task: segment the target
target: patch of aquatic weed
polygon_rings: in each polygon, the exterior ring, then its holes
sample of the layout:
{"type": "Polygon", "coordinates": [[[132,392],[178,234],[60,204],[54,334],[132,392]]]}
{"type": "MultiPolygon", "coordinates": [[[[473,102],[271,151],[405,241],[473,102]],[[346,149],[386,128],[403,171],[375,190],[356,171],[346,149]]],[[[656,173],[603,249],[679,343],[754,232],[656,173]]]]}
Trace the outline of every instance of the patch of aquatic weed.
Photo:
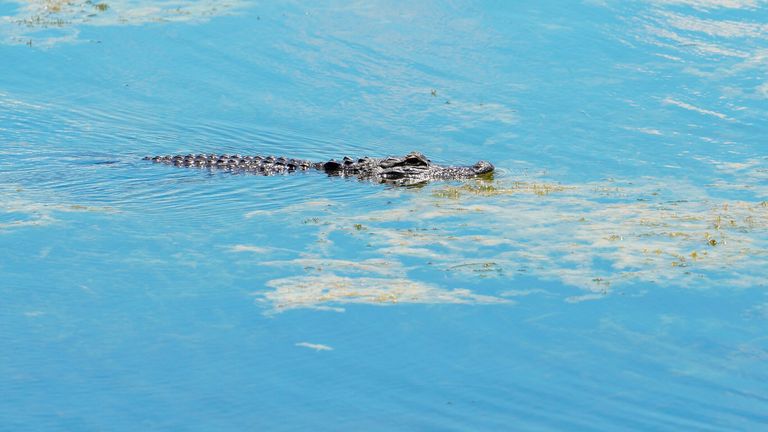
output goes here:
{"type": "Polygon", "coordinates": [[[503,276],[503,268],[497,263],[490,261],[481,261],[479,262],[465,262],[453,265],[447,267],[446,270],[450,272],[458,272],[468,274],[472,276],[480,278],[497,277],[503,276]]]}
{"type": "MultiPolygon", "coordinates": [[[[329,207],[317,227],[317,239],[352,237],[354,243],[364,245],[361,255],[371,260],[383,259],[406,278],[412,269],[444,272],[451,279],[469,278],[475,282],[489,277],[514,280],[520,274],[561,283],[587,292],[586,296],[570,296],[568,301],[595,300],[614,292],[628,293],[626,287],[651,284],[704,289],[723,286],[738,287],[765,286],[768,279],[768,200],[722,200],[708,195],[708,188],[680,181],[663,181],[656,179],[637,179],[631,182],[610,181],[545,188],[551,193],[538,194],[532,185],[469,184],[438,187],[432,195],[402,193],[385,208],[355,214],[355,209],[343,206],[329,207]]],[[[330,261],[335,252],[332,242],[317,242],[316,258],[330,261]]],[[[335,274],[350,271],[332,266],[335,274]]]]}
{"type": "Polygon", "coordinates": [[[288,277],[271,280],[266,284],[269,289],[255,294],[260,302],[268,303],[271,312],[280,312],[293,309],[304,308],[344,311],[343,304],[371,304],[375,305],[414,304],[484,304],[511,303],[510,299],[478,294],[466,289],[443,289],[433,285],[404,278],[344,277],[329,273],[329,274],[288,277]]]}
{"type": "Polygon", "coordinates": [[[307,257],[302,257],[287,261],[267,261],[261,262],[261,265],[282,267],[285,266],[300,266],[307,272],[312,272],[319,273],[330,270],[335,272],[371,274],[393,277],[400,275],[405,274],[405,269],[401,263],[397,261],[383,259],[349,260],[307,257]]]}
{"type": "Polygon", "coordinates": [[[551,194],[565,191],[573,188],[558,183],[514,181],[505,183],[497,181],[490,181],[478,180],[474,182],[467,182],[457,186],[447,186],[438,188],[432,191],[432,195],[437,198],[458,199],[464,196],[482,196],[489,197],[502,195],[526,194],[531,195],[546,196],[551,194]]]}
{"type": "Polygon", "coordinates": [[[31,196],[21,187],[0,188],[0,232],[18,228],[49,225],[56,222],[55,213],[89,212],[112,213],[117,212],[115,208],[56,202],[39,196],[35,199],[31,196]]]}
{"type": "Polygon", "coordinates": [[[159,2],[153,2],[130,0],[111,0],[105,1],[83,0],[31,0],[17,3],[21,5],[15,16],[0,17],[0,34],[4,43],[11,44],[26,44],[32,46],[49,46],[64,42],[73,42],[77,40],[79,32],[78,27],[82,25],[101,26],[130,25],[138,25],[151,22],[193,22],[206,20],[216,16],[227,14],[245,6],[245,2],[238,0],[222,1],[204,0],[200,1],[182,0],[159,2]],[[57,30],[53,35],[50,30],[57,30]]]}
{"type": "Polygon", "coordinates": [[[717,180],[708,185],[713,188],[731,190],[743,190],[750,191],[760,198],[768,198],[768,157],[760,157],[738,162],[729,162],[721,161],[710,158],[700,158],[700,160],[711,164],[726,178],[717,180]]]}

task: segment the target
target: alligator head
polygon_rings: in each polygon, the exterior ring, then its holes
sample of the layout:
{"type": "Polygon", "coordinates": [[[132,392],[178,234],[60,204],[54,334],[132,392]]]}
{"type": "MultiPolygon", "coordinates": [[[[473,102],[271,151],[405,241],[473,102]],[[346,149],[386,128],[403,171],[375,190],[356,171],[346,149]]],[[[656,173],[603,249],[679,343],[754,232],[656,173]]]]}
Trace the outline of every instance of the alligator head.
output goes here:
{"type": "Polygon", "coordinates": [[[332,160],[323,164],[321,168],[330,175],[347,176],[352,176],[400,186],[409,186],[422,184],[432,180],[455,180],[483,176],[494,171],[494,166],[486,161],[480,161],[471,166],[442,166],[434,164],[424,154],[417,152],[413,152],[401,157],[388,157],[381,159],[363,158],[356,161],[346,157],[342,162],[332,160]]]}

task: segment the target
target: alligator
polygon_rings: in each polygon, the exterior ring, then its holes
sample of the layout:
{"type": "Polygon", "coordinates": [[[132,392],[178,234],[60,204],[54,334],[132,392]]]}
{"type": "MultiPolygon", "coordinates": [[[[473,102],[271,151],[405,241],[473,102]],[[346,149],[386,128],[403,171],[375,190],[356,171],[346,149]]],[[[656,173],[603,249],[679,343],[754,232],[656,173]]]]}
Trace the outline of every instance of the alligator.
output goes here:
{"type": "Polygon", "coordinates": [[[234,172],[247,172],[262,175],[272,175],[313,170],[322,171],[332,176],[351,177],[399,186],[406,186],[422,184],[432,180],[454,180],[478,177],[489,177],[494,170],[494,166],[490,162],[480,161],[470,166],[442,166],[433,163],[420,152],[411,152],[404,156],[396,157],[375,158],[365,157],[357,159],[346,157],[338,161],[334,159],[323,162],[312,162],[307,160],[270,156],[249,156],[222,154],[173,155],[145,157],[144,160],[183,167],[195,167],[226,170],[234,172]]]}

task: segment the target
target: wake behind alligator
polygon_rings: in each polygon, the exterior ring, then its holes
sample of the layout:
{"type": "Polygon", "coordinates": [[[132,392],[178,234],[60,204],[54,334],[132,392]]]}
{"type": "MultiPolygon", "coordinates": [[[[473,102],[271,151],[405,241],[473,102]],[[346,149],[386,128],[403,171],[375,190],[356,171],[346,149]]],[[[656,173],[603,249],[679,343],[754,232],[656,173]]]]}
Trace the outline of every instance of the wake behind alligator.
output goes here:
{"type": "Polygon", "coordinates": [[[480,161],[470,166],[442,166],[433,163],[420,152],[412,152],[404,156],[398,157],[375,158],[365,157],[357,159],[346,157],[339,161],[333,159],[323,162],[318,162],[289,158],[269,156],[248,156],[221,154],[173,155],[145,157],[144,160],[184,167],[194,167],[225,170],[237,172],[247,172],[262,175],[272,175],[314,170],[321,171],[333,176],[350,177],[382,183],[403,186],[420,184],[435,180],[455,180],[472,178],[481,176],[490,177],[495,168],[490,162],[480,161]]]}

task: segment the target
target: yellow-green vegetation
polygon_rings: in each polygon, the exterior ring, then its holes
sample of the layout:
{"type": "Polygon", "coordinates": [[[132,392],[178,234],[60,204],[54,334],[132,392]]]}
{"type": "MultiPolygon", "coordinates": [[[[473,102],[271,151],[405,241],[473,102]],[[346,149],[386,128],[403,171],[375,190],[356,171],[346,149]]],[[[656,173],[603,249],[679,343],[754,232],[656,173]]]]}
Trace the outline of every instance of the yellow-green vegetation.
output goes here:
{"type": "Polygon", "coordinates": [[[341,304],[360,303],[383,305],[390,305],[400,303],[411,303],[434,304],[444,303],[463,304],[476,304],[509,303],[509,299],[477,294],[465,289],[448,290],[428,284],[403,278],[342,277],[333,274],[324,275],[280,278],[269,281],[267,285],[271,290],[257,293],[261,300],[273,304],[273,313],[298,308],[328,308],[327,304],[340,305],[331,308],[339,311],[341,304]]]}
{"type": "Polygon", "coordinates": [[[457,199],[461,197],[461,192],[455,188],[447,188],[445,189],[437,190],[433,192],[433,196],[440,198],[457,199]]]}
{"type": "MultiPolygon", "coordinates": [[[[417,302],[477,302],[477,295],[469,291],[446,291],[408,279],[413,263],[446,273],[446,278],[460,280],[505,277],[522,272],[543,280],[553,280],[588,291],[585,295],[566,298],[569,302],[593,300],[641,282],[702,288],[724,285],[754,286],[768,267],[768,201],[721,201],[694,186],[666,189],[654,184],[606,183],[606,188],[595,184],[567,185],[540,181],[514,182],[501,180],[468,181],[463,184],[429,186],[433,196],[399,190],[388,207],[347,216],[338,207],[322,206],[320,217],[304,221],[316,224],[320,241],[339,234],[364,238],[365,256],[388,261],[391,270],[377,278],[350,277],[364,273],[347,264],[323,262],[318,271],[269,285],[281,292],[263,294],[266,300],[286,307],[334,307],[346,303],[397,304],[417,302]],[[310,290],[321,287],[327,290],[312,297],[310,290]],[[606,192],[621,194],[606,199],[606,192]]],[[[320,242],[312,252],[326,258],[331,251],[320,242]]],[[[365,273],[383,266],[371,263],[365,273]]]]}
{"type": "Polygon", "coordinates": [[[451,186],[433,191],[433,196],[440,198],[454,199],[458,199],[465,195],[484,196],[512,195],[513,194],[531,194],[541,196],[546,196],[553,193],[565,191],[570,188],[557,183],[540,183],[515,181],[508,185],[498,183],[483,181],[479,181],[472,183],[468,183],[458,186],[451,186]]]}
{"type": "Polygon", "coordinates": [[[50,207],[52,210],[56,210],[64,212],[88,212],[111,213],[116,213],[119,211],[113,207],[105,206],[93,206],[85,205],[76,204],[72,205],[54,205],[50,207]]]}
{"type": "Polygon", "coordinates": [[[49,196],[43,197],[39,202],[21,195],[25,190],[17,187],[13,189],[0,188],[0,215],[11,215],[11,220],[4,222],[0,222],[0,231],[10,229],[34,226],[42,226],[57,223],[56,213],[86,212],[117,213],[117,209],[110,207],[100,207],[84,205],[52,202],[49,196]]]}
{"type": "MultiPolygon", "coordinates": [[[[730,247],[729,243],[749,241],[747,234],[768,229],[768,214],[766,214],[764,202],[755,203],[744,202],[726,203],[712,208],[710,216],[704,214],[694,215],[687,215],[676,212],[659,212],[659,218],[655,220],[642,219],[640,224],[648,227],[667,226],[688,227],[688,232],[681,231],[661,232],[649,232],[638,234],[638,239],[648,239],[666,237],[670,239],[680,239],[678,244],[667,244],[670,250],[680,250],[689,245],[693,246],[703,238],[703,242],[710,248],[727,248],[714,253],[720,263],[712,260],[712,266],[723,265],[728,261],[740,260],[740,256],[745,256],[752,253],[750,249],[730,247]],[[729,242],[729,237],[735,241],[729,242]]],[[[666,252],[658,248],[652,252],[658,255],[667,253],[674,258],[670,265],[674,267],[688,267],[694,262],[702,262],[713,256],[709,252],[694,250],[687,253],[666,252]]],[[[644,248],[642,253],[648,253],[648,249],[644,248]]]]}
{"type": "Polygon", "coordinates": [[[501,267],[495,262],[471,262],[451,266],[446,269],[449,271],[468,271],[481,277],[486,277],[500,274],[503,272],[501,267]]]}
{"type": "Polygon", "coordinates": [[[28,27],[62,27],[71,23],[61,18],[49,18],[46,16],[42,16],[38,15],[32,17],[20,19],[15,22],[24,25],[28,27]]]}
{"type": "Polygon", "coordinates": [[[177,0],[170,2],[136,1],[108,2],[96,0],[26,0],[13,16],[5,17],[9,23],[15,23],[20,25],[5,29],[10,31],[6,40],[33,46],[49,46],[57,44],[76,41],[78,32],[74,30],[53,35],[39,30],[53,27],[65,29],[87,23],[97,25],[119,25],[138,24],[150,22],[180,22],[209,19],[233,9],[244,7],[246,3],[240,0],[224,2],[213,0],[177,0]]]}
{"type": "Polygon", "coordinates": [[[617,186],[596,186],[591,191],[597,195],[608,196],[616,196],[624,194],[621,188],[617,186]]]}

